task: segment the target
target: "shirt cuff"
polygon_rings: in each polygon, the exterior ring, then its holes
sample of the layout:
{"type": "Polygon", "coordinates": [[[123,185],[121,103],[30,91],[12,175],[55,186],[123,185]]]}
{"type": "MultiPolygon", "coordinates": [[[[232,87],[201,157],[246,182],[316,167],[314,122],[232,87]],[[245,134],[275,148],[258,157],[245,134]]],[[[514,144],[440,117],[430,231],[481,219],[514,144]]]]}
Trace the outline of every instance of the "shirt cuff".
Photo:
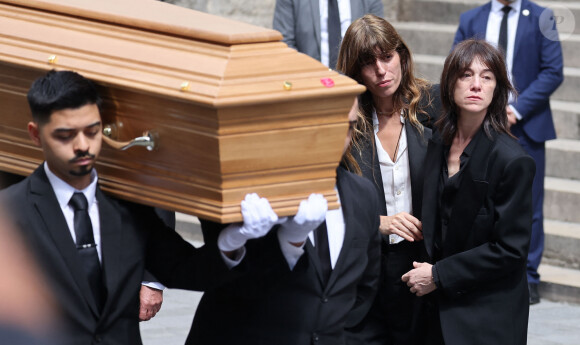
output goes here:
{"type": "Polygon", "coordinates": [[[398,235],[394,234],[390,234],[389,237],[389,244],[397,244],[405,240],[404,238],[398,235]]]}
{"type": "Polygon", "coordinates": [[[164,290],[165,288],[166,287],[162,284],[158,282],[141,281],[143,282],[141,284],[148,287],[159,290],[164,290]]]}
{"type": "Polygon", "coordinates": [[[510,104],[509,106],[514,114],[518,121],[521,120],[522,120],[523,117],[522,116],[516,109],[513,105],[510,104]]]}
{"type": "Polygon", "coordinates": [[[291,244],[286,240],[281,239],[278,232],[278,239],[282,253],[286,260],[290,270],[293,270],[297,262],[304,253],[304,248],[303,250],[304,245],[297,247],[291,244]]]}
{"type": "Polygon", "coordinates": [[[246,247],[242,247],[235,251],[235,255],[234,259],[231,259],[225,255],[221,250],[220,252],[221,256],[228,269],[231,269],[237,266],[242,261],[245,256],[246,252],[246,247]]]}

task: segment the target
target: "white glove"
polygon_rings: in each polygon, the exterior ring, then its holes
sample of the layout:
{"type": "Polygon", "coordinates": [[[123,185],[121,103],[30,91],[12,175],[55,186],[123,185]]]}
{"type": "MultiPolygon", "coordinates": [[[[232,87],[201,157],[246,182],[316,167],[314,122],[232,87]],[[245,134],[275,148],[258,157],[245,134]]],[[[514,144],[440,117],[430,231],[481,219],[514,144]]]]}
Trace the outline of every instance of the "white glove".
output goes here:
{"type": "Polygon", "coordinates": [[[320,194],[311,194],[307,200],[302,200],[300,204],[299,209],[296,215],[280,225],[278,232],[279,239],[294,243],[304,242],[308,236],[309,233],[314,230],[325,220],[328,207],[326,199],[320,194]]]}
{"type": "Polygon", "coordinates": [[[244,222],[231,224],[222,230],[218,238],[218,248],[223,251],[233,251],[243,247],[248,239],[253,239],[265,236],[279,218],[271,207],[267,198],[260,198],[256,193],[246,194],[244,201],[241,202],[241,210],[244,222]]]}

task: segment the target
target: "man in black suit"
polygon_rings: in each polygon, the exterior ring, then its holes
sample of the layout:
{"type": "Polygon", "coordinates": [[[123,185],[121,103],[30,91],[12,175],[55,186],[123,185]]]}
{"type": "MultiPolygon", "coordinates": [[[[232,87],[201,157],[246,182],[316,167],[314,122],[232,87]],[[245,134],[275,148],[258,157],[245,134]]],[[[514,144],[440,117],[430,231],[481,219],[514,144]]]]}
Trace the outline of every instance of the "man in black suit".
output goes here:
{"type": "MultiPolygon", "coordinates": [[[[206,290],[196,312],[186,344],[291,345],[322,344],[339,345],[346,342],[344,329],[358,324],[368,312],[378,286],[380,262],[379,215],[379,203],[372,182],[346,171],[342,164],[337,170],[336,185],[341,207],[335,210],[326,210],[326,203],[320,195],[311,195],[307,201],[303,201],[296,216],[273,228],[265,237],[246,243],[246,256],[236,270],[244,271],[244,275],[216,289],[206,290]]],[[[205,236],[216,235],[209,223],[201,223],[205,236]]],[[[356,122],[356,106],[349,116],[351,128],[356,122]]],[[[345,141],[345,151],[350,143],[351,129],[345,141]]],[[[229,225],[222,233],[231,231],[229,225]]],[[[223,242],[218,239],[218,246],[223,242]]]]}
{"type": "MultiPolygon", "coordinates": [[[[147,321],[153,318],[161,308],[163,300],[163,292],[164,286],[158,282],[154,276],[147,272],[145,272],[144,279],[139,293],[140,299],[139,321],[147,321]]],[[[0,190],[21,181],[26,177],[19,175],[4,172],[0,172],[0,190]]],[[[176,223],[175,212],[157,208],[154,210],[168,227],[175,229],[176,223]]]]}
{"type": "Polygon", "coordinates": [[[52,71],[33,83],[27,96],[34,119],[27,126],[33,143],[42,148],[45,160],[33,173],[22,181],[2,191],[2,200],[37,260],[63,316],[63,336],[56,344],[141,344],[139,329],[139,291],[145,267],[166,286],[185,289],[201,290],[217,282],[230,271],[219,251],[206,247],[196,249],[163,223],[152,208],[110,198],[99,189],[97,173],[93,166],[100,152],[102,124],[99,109],[100,99],[93,84],[75,72],[65,71],[52,71]]]}

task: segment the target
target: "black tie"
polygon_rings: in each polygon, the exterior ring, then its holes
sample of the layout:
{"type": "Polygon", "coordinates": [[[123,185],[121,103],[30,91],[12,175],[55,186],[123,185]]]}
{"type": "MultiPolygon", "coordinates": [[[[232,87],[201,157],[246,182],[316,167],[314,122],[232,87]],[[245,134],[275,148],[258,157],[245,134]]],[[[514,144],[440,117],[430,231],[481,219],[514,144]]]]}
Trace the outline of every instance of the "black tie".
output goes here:
{"type": "Polygon", "coordinates": [[[332,69],[336,69],[336,66],[339,48],[341,40],[341,27],[339,11],[338,7],[337,0],[328,0],[328,18],[327,25],[328,33],[329,55],[329,67],[332,69]]]}
{"type": "Polygon", "coordinates": [[[315,231],[316,237],[316,247],[319,258],[321,264],[324,282],[327,283],[331,273],[332,269],[330,259],[330,255],[328,237],[326,222],[327,221],[323,221],[318,227],[315,231]]]}
{"type": "Polygon", "coordinates": [[[500,49],[500,51],[504,54],[504,58],[507,54],[507,46],[508,36],[507,29],[509,11],[510,12],[512,8],[509,6],[505,6],[501,9],[504,13],[501,23],[500,28],[500,30],[498,42],[498,46],[500,49]]]}
{"type": "Polygon", "coordinates": [[[96,245],[94,240],[92,224],[88,211],[88,203],[86,198],[83,193],[75,192],[71,198],[70,203],[74,210],[74,228],[76,236],[76,244],[80,260],[87,274],[89,284],[98,307],[101,309],[104,301],[103,293],[102,278],[101,268],[98,256],[96,245]]]}

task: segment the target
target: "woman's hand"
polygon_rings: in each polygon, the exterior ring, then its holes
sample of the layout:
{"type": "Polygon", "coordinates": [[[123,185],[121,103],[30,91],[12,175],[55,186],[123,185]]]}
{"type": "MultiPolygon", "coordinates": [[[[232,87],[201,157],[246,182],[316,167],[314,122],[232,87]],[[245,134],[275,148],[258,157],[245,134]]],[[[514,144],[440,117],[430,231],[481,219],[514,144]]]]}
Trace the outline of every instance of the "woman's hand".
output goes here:
{"type": "Polygon", "coordinates": [[[417,218],[406,212],[401,212],[392,216],[381,216],[379,230],[382,234],[389,235],[394,234],[398,235],[411,242],[418,241],[423,239],[422,230],[422,223],[417,218]]]}

